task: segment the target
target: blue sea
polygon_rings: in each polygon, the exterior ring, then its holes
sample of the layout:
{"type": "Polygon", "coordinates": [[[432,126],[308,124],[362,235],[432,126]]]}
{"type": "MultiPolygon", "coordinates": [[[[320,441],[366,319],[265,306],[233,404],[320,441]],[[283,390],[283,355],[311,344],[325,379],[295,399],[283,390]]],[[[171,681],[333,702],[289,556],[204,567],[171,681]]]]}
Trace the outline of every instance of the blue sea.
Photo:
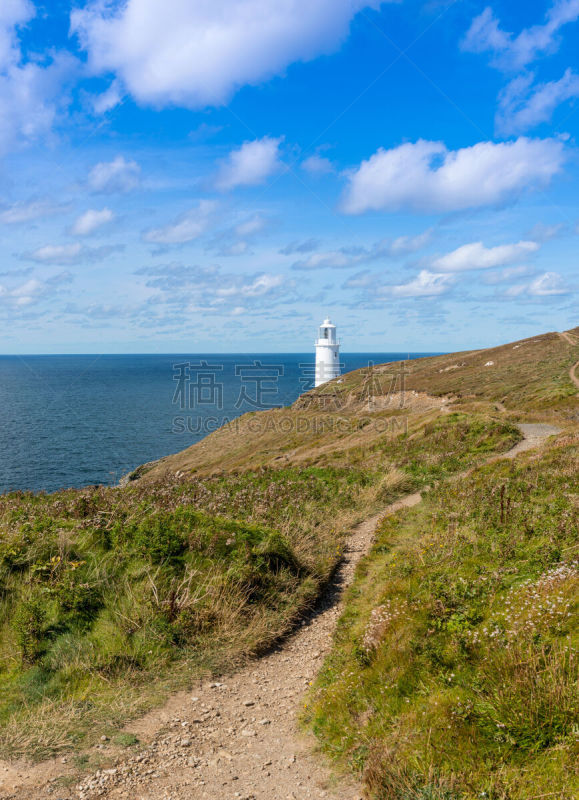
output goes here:
{"type": "MultiPolygon", "coordinates": [[[[20,489],[50,492],[65,487],[80,487],[92,484],[112,484],[141,464],[181,450],[196,442],[221,423],[248,411],[289,404],[313,385],[314,354],[191,355],[140,355],[0,356],[0,493],[20,489]]],[[[369,365],[430,354],[376,353],[341,355],[344,372],[369,365]]]]}

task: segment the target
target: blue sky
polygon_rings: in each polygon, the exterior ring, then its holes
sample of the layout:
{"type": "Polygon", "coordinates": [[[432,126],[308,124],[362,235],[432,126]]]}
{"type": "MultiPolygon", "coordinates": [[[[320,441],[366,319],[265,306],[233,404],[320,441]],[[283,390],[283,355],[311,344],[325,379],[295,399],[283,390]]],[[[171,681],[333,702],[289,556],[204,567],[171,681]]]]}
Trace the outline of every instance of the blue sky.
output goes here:
{"type": "Polygon", "coordinates": [[[346,351],[442,351],[485,346],[576,325],[579,224],[577,137],[579,88],[579,0],[517,2],[332,0],[134,0],[84,3],[2,0],[0,16],[0,353],[309,351],[318,324],[328,312],[335,319],[346,351]]]}

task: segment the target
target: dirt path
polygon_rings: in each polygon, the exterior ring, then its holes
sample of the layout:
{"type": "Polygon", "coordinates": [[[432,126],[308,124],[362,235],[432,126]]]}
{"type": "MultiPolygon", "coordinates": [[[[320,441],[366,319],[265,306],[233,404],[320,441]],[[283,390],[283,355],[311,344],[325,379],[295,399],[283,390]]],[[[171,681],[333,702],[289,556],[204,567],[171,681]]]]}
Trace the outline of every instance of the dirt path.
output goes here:
{"type": "Polygon", "coordinates": [[[549,424],[537,423],[531,424],[519,424],[518,426],[525,438],[509,451],[498,458],[514,458],[521,453],[539,447],[544,443],[546,439],[561,432],[561,429],[549,424]]]}
{"type": "MultiPolygon", "coordinates": [[[[574,335],[567,332],[559,332],[559,336],[572,346],[575,347],[579,346],[579,339],[574,335]]],[[[579,360],[570,368],[569,372],[569,376],[574,385],[579,389],[579,378],[577,375],[577,371],[579,368],[579,360]]]]}
{"type": "Polygon", "coordinates": [[[71,770],[58,759],[29,768],[22,764],[0,764],[0,800],[35,800],[39,798],[126,798],[130,800],[195,800],[199,798],[281,800],[287,798],[330,798],[349,800],[360,797],[359,789],[348,779],[341,780],[339,787],[333,786],[331,772],[311,751],[311,744],[300,735],[296,722],[306,688],[315,678],[325,656],[330,651],[332,636],[341,608],[339,600],[344,587],[351,584],[358,561],[370,548],[377,526],[384,515],[420,503],[420,494],[412,494],[356,527],[348,542],[343,561],[329,590],[300,629],[277,649],[222,682],[203,682],[192,692],[175,694],[165,706],[128,726],[147,745],[137,754],[129,757],[106,743],[97,746],[102,756],[111,755],[111,766],[88,777],[78,786],[65,788],[59,779],[71,770]]]}
{"type": "Polygon", "coordinates": [[[566,341],[573,346],[578,346],[579,342],[575,337],[574,335],[569,333],[570,332],[559,332],[559,335],[566,341]]]}
{"type": "MultiPolygon", "coordinates": [[[[276,800],[318,798],[350,800],[361,797],[360,788],[348,777],[334,778],[327,765],[312,752],[312,742],[300,734],[296,722],[308,684],[315,679],[324,658],[331,648],[332,637],[341,609],[341,594],[352,581],[357,563],[370,548],[377,525],[385,515],[420,503],[420,494],[413,494],[388,507],[384,512],[365,521],[354,529],[342,564],[329,591],[300,630],[276,649],[229,678],[200,684],[195,691],[177,694],[163,707],[127,727],[146,745],[132,756],[105,743],[98,745],[102,757],[110,756],[110,766],[87,777],[79,784],[66,789],[59,779],[71,771],[60,759],[28,769],[23,765],[0,765],[0,800],[38,800],[42,798],[89,800],[96,798],[136,800],[276,800]]],[[[551,425],[521,425],[525,439],[503,457],[511,457],[542,444],[548,436],[560,431],[551,425]]]]}

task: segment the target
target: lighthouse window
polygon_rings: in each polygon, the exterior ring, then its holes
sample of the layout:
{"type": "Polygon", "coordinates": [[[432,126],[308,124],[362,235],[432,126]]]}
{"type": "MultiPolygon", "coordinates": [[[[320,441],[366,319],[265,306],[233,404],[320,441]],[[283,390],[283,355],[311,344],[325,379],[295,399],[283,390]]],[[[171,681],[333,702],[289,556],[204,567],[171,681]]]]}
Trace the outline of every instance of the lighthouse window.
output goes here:
{"type": "Polygon", "coordinates": [[[324,329],[324,334],[323,338],[328,338],[328,329],[326,329],[328,328],[324,329]]]}

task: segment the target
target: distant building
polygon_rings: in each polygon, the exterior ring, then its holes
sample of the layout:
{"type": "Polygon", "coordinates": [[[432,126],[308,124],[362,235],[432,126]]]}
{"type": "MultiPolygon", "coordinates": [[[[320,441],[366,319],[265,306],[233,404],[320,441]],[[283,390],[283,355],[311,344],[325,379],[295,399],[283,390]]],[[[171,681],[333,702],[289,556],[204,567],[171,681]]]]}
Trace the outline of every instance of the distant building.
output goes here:
{"type": "Polygon", "coordinates": [[[315,343],[316,349],[315,382],[315,386],[317,387],[339,376],[340,374],[340,365],[339,352],[340,344],[337,338],[336,327],[327,317],[319,328],[319,336],[315,343]]]}

